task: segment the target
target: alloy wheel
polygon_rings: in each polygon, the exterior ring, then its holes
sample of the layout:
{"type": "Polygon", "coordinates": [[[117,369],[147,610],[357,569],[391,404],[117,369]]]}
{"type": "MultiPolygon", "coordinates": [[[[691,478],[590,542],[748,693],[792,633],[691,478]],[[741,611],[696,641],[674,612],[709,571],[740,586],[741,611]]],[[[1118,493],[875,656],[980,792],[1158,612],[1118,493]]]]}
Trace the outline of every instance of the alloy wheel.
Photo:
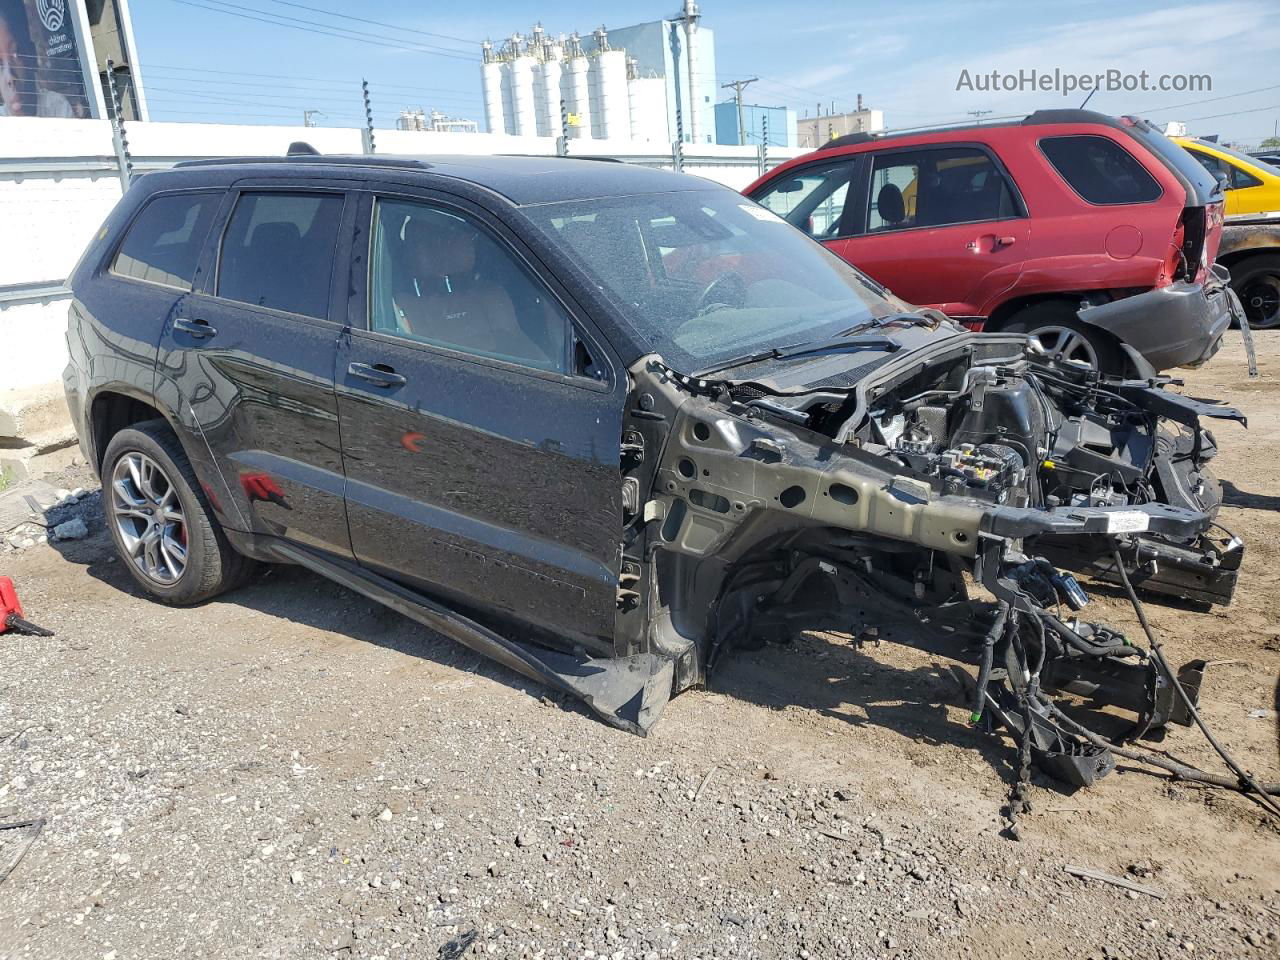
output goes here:
{"type": "Polygon", "coordinates": [[[1241,291],[1241,299],[1247,320],[1253,328],[1267,329],[1280,325],[1280,277],[1273,275],[1265,275],[1251,282],[1241,291]]]}
{"type": "Polygon", "coordinates": [[[187,530],[185,517],[173,483],[158,463],[144,453],[131,451],[118,458],[112,474],[110,508],[119,538],[128,560],[150,580],[165,586],[173,585],[182,577],[187,565],[187,530]]]}
{"type": "Polygon", "coordinates": [[[1069,327],[1057,325],[1046,325],[1030,330],[1027,335],[1033,344],[1050,356],[1063,361],[1093,368],[1098,368],[1098,357],[1093,345],[1078,331],[1069,327]]]}

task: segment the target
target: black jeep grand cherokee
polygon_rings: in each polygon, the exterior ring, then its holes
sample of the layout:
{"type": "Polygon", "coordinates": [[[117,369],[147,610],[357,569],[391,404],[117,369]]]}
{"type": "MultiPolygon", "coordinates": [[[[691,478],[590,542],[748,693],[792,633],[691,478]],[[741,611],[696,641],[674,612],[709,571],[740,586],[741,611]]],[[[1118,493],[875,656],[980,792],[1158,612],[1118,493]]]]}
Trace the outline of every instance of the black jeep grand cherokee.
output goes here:
{"type": "Polygon", "coordinates": [[[103,478],[106,524],[132,576],[153,596],[178,605],[199,602],[244,581],[255,561],[300,563],[585,701],[611,724],[646,732],[671,694],[699,682],[730,648],[812,627],[879,633],[980,665],[973,710],[1017,728],[1032,717],[1037,758],[1060,776],[1088,781],[1110,760],[1058,724],[1041,689],[1086,684],[1136,709],[1143,730],[1171,718],[1168,690],[1115,631],[1049,612],[1085,600],[1077,582],[1049,562],[1114,578],[1116,557],[1149,590],[1225,603],[1242,553],[1237,540],[1214,532],[1219,486],[1205,466],[1215,447],[1199,416],[1239,418],[1238,412],[1181,397],[1160,381],[1115,381],[1036,353],[1020,335],[973,335],[936,312],[913,310],[772,213],[706,180],[613,163],[555,158],[348,158],[293,154],[284,158],[202,161],[141,177],[111,215],[73,274],[66,390],[85,454],[103,478]],[[996,598],[968,599],[966,571],[996,598]]]}

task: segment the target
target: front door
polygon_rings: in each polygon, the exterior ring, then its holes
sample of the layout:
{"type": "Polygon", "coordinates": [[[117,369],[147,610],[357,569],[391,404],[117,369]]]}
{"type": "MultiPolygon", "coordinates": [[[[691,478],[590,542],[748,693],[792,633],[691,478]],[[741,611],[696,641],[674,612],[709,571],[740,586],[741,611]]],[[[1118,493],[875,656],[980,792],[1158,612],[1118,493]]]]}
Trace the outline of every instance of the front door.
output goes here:
{"type": "Polygon", "coordinates": [[[957,317],[979,316],[984,306],[1014,285],[1029,254],[1030,229],[1006,176],[986,151],[976,146],[898,149],[872,154],[869,175],[862,180],[857,200],[846,203],[844,221],[855,220],[843,233],[858,234],[829,242],[831,249],[910,303],[933,306],[957,317]]]}
{"type": "Polygon", "coordinates": [[[222,233],[210,255],[212,265],[202,289],[187,297],[166,327],[160,345],[157,391],[203,437],[222,489],[206,489],[227,525],[261,535],[277,536],[330,553],[351,556],[344,502],[338,418],[333,378],[340,323],[334,264],[341,254],[346,195],[342,191],[289,186],[281,189],[253,188],[230,192],[222,233]]]}
{"type": "Polygon", "coordinates": [[[353,550],[359,562],[463,609],[492,612],[563,641],[611,655],[620,549],[621,515],[619,467],[623,379],[574,320],[556,290],[534,271],[515,240],[478,210],[440,198],[387,196],[368,201],[359,223],[372,223],[368,239],[357,233],[353,283],[359,318],[339,344],[337,386],[353,550]]]}

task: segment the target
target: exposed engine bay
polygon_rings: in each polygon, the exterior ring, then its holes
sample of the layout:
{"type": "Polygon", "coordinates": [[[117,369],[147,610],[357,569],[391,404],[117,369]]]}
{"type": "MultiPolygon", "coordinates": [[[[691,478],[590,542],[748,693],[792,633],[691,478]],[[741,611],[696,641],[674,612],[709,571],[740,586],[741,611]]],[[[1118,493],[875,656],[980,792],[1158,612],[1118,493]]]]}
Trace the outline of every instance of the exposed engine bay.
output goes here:
{"type": "MultiPolygon", "coordinates": [[[[1166,723],[1191,723],[1203,661],[1171,673],[1160,654],[1089,618],[1089,597],[1074,574],[1206,603],[1229,603],[1244,549],[1240,541],[1216,524],[1221,489],[1207,466],[1217,448],[1201,418],[1245,421],[1239,411],[1179,395],[1169,379],[1117,380],[1034,354],[1019,336],[957,334],[910,350],[889,336],[850,337],[802,365],[763,363],[696,378],[674,370],[652,355],[636,363],[623,441],[624,539],[616,624],[619,652],[655,654],[674,663],[674,691],[704,682],[732,649],[788,640],[804,630],[824,630],[909,644],[976,667],[970,719],[988,729],[1007,728],[1029,759],[1058,780],[1085,786],[1113,769],[1112,743],[1158,735],[1166,723]],[[1093,710],[1132,713],[1128,729],[1106,740],[1078,718],[1093,710]]],[[[928,324],[919,315],[899,322],[928,324]]]]}

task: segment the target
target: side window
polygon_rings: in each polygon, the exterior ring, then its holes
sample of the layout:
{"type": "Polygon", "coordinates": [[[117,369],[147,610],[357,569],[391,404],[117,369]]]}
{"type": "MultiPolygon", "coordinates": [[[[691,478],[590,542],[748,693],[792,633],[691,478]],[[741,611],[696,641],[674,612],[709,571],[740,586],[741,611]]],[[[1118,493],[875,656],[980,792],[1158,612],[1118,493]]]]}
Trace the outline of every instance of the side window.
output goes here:
{"type": "Polygon", "coordinates": [[[1230,184],[1233,189],[1244,189],[1261,185],[1262,181],[1242,168],[1237,166],[1232,165],[1230,169],[1230,184]]]}
{"type": "Polygon", "coordinates": [[[1210,174],[1216,177],[1227,172],[1222,161],[1218,157],[1197,151],[1187,150],[1210,174]]]}
{"type": "Polygon", "coordinates": [[[327,317],[335,247],[344,200],[337,194],[245,192],[236,203],[223,239],[216,294],[222,298],[323,319],[327,317]]]}
{"type": "Polygon", "coordinates": [[[467,216],[423,203],[379,200],[376,205],[372,243],[369,321],[373,329],[426,343],[555,372],[567,373],[570,321],[563,309],[501,242],[467,216]]]}
{"type": "Polygon", "coordinates": [[[983,150],[970,146],[880,154],[874,158],[871,177],[868,216],[868,232],[880,232],[915,227],[929,227],[1013,218],[1020,215],[1009,182],[983,150]]]}
{"type": "Polygon", "coordinates": [[[854,165],[851,160],[836,164],[805,169],[779,179],[753,198],[765,207],[811,235],[820,238],[837,236],[854,165]]]}
{"type": "Polygon", "coordinates": [[[1116,142],[1106,137],[1090,135],[1075,135],[1040,139],[1040,149],[1056,171],[1080,197],[1090,204],[1107,205],[1152,202],[1162,195],[1162,188],[1141,163],[1116,142]]]}
{"type": "Polygon", "coordinates": [[[112,271],[123,276],[187,290],[191,289],[196,266],[221,195],[217,193],[191,193],[155,197],[147,203],[129,228],[112,265],[112,271]]]}

